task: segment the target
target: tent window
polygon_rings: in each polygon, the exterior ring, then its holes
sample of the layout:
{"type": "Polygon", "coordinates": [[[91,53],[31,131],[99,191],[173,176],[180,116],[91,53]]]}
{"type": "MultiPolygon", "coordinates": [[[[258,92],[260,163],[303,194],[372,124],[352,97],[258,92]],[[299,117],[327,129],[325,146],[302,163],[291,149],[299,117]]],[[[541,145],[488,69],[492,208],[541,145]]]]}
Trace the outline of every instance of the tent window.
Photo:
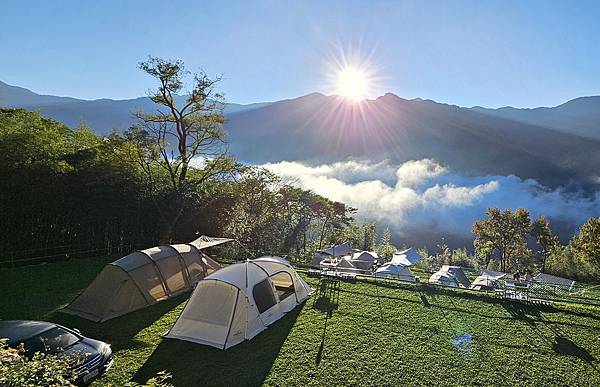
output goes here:
{"type": "Polygon", "coordinates": [[[269,280],[265,279],[254,286],[253,291],[253,297],[260,314],[263,313],[276,304],[276,300],[269,280]]]}
{"type": "Polygon", "coordinates": [[[277,292],[280,301],[285,299],[295,293],[294,284],[292,278],[289,273],[285,272],[280,272],[270,277],[272,280],[277,292]]]}

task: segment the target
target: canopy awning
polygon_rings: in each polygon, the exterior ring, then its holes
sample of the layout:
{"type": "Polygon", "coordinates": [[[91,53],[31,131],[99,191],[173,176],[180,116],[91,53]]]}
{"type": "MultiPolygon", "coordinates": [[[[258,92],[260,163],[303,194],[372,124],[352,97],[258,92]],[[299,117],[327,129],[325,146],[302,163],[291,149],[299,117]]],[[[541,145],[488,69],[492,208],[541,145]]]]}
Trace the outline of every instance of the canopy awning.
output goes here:
{"type": "Polygon", "coordinates": [[[203,235],[193,241],[189,242],[190,245],[192,245],[200,250],[205,249],[209,247],[215,246],[233,241],[235,240],[228,238],[212,237],[203,235]]]}
{"type": "Polygon", "coordinates": [[[318,253],[325,254],[331,256],[341,256],[348,255],[352,253],[352,248],[348,243],[345,243],[338,245],[330,247],[331,248],[323,249],[316,252],[318,253]]]}

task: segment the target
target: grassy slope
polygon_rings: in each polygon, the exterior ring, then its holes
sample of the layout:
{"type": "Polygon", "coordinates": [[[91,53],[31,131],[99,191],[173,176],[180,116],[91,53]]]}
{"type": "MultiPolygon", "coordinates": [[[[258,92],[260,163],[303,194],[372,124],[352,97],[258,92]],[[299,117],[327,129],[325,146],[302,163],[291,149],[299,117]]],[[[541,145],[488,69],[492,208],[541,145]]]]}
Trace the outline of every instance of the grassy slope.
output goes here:
{"type": "Polygon", "coordinates": [[[416,385],[439,383],[446,385],[513,385],[520,382],[529,385],[600,385],[600,309],[591,307],[539,306],[508,302],[472,294],[441,290],[415,291],[412,287],[386,283],[332,283],[309,279],[316,292],[307,302],[252,340],[225,351],[174,340],[161,340],[161,336],[175,321],[186,299],[186,295],[102,324],[97,324],[55,312],[81,288],[85,287],[108,259],[98,258],[0,271],[0,318],[22,318],[45,319],[81,329],[84,334],[112,343],[115,354],[115,365],[107,375],[97,381],[94,385],[120,385],[131,379],[142,381],[162,370],[172,372],[175,386],[212,385],[307,385],[345,384],[416,385]],[[470,347],[454,348],[452,340],[466,333],[472,336],[470,347]]]}

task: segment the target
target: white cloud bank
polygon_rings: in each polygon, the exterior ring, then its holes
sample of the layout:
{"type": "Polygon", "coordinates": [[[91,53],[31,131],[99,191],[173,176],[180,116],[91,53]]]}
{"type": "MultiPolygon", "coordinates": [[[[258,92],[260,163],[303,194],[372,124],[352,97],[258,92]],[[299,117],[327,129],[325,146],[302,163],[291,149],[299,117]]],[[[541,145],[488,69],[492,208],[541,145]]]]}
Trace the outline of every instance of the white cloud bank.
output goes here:
{"type": "Polygon", "coordinates": [[[506,176],[469,176],[451,171],[429,158],[395,165],[384,162],[375,163],[356,161],[348,161],[316,166],[310,166],[302,163],[285,161],[261,165],[294,184],[336,201],[343,202],[358,209],[358,217],[365,219],[375,220],[390,227],[400,239],[410,240],[410,234],[416,232],[434,234],[439,236],[454,235],[469,238],[472,222],[483,217],[488,207],[513,208],[523,207],[529,209],[534,217],[540,215],[576,226],[582,224],[589,216],[600,216],[600,193],[596,193],[592,198],[577,194],[569,194],[559,189],[551,190],[530,179],[524,180],[512,175],[506,176]]]}

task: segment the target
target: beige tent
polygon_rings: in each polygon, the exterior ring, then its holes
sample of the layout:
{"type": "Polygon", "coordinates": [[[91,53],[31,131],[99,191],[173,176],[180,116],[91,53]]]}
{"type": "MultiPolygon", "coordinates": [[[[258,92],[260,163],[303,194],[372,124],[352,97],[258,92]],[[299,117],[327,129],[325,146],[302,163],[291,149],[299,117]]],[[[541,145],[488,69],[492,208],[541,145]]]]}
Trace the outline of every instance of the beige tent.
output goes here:
{"type": "Polygon", "coordinates": [[[226,267],[212,274],[199,283],[178,319],[164,337],[183,340],[211,346],[222,349],[226,349],[252,338],[307,299],[312,292],[308,285],[285,259],[277,257],[262,257],[257,259],[237,263],[226,267]]]}
{"type": "Polygon", "coordinates": [[[167,245],[134,252],[105,266],[95,279],[83,292],[61,311],[66,313],[76,315],[97,322],[102,322],[127,313],[146,307],[155,303],[191,290],[203,278],[220,268],[219,264],[212,260],[197,247],[206,242],[196,240],[188,244],[167,245]]]}

